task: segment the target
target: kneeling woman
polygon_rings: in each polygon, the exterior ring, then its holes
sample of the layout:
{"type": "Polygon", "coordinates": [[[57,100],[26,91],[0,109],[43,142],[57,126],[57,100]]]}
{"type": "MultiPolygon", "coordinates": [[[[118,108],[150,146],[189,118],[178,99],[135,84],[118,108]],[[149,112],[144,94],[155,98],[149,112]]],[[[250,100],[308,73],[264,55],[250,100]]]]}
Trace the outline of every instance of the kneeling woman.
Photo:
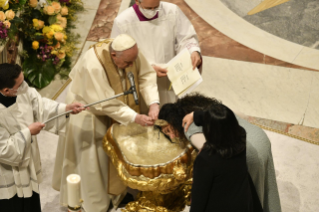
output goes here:
{"type": "MultiPolygon", "coordinates": [[[[246,131],[246,141],[245,146],[246,156],[247,167],[264,212],[280,212],[281,210],[280,202],[272,156],[270,141],[264,131],[258,127],[235,115],[235,117],[241,127],[246,131]]],[[[219,108],[224,107],[220,102],[213,98],[209,98],[198,94],[192,94],[180,99],[178,99],[176,103],[167,104],[162,107],[159,114],[159,118],[167,121],[169,125],[162,127],[162,131],[173,140],[180,140],[175,137],[182,139],[186,137],[198,150],[202,149],[206,141],[206,140],[203,134],[203,128],[198,126],[193,123],[189,127],[187,132],[184,132],[183,118],[185,116],[193,111],[208,111],[212,108],[219,108]]],[[[244,152],[237,152],[241,150],[239,145],[232,152],[233,157],[239,157],[244,152]]],[[[201,197],[209,198],[209,196],[201,194],[199,196],[192,193],[192,200],[194,205],[196,203],[196,198],[201,197]]],[[[210,148],[204,149],[202,154],[208,154],[209,157],[217,157],[215,152],[209,156],[210,148]]],[[[217,135],[222,135],[223,132],[212,126],[209,130],[214,131],[209,133],[220,133],[217,135]]],[[[217,193],[218,197],[225,194],[226,190],[231,184],[224,183],[228,185],[222,189],[221,194],[217,193]]],[[[229,170],[222,165],[218,166],[223,173],[229,170]]],[[[233,197],[229,197],[229,199],[225,199],[229,204],[236,199],[233,197]]],[[[214,177],[213,179],[209,178],[211,181],[218,183],[216,180],[221,178],[214,177]]],[[[203,178],[211,168],[207,166],[203,178]]],[[[232,157],[228,159],[218,156],[228,162],[232,157]]],[[[195,209],[193,204],[193,211],[203,211],[199,209],[195,209]]],[[[235,172],[234,177],[239,176],[239,173],[235,172]]],[[[206,199],[208,202],[217,200],[206,199]]],[[[245,134],[240,133],[240,138],[245,135],[245,134]]],[[[207,113],[203,117],[208,118],[207,113]]],[[[227,211],[223,209],[215,211],[227,211]]],[[[204,211],[209,211],[210,209],[204,209],[204,211]]],[[[242,210],[235,209],[236,212],[242,210]]],[[[198,115],[195,112],[196,119],[198,115]]],[[[208,188],[207,184],[204,188],[208,188]]],[[[228,128],[226,133],[229,133],[228,128]]],[[[198,160],[205,159],[205,157],[198,160]]],[[[240,139],[237,141],[240,143],[240,139]]],[[[219,148],[221,146],[215,146],[219,148]]]]}
{"type": "Polygon", "coordinates": [[[203,127],[203,131],[206,141],[200,153],[197,157],[194,164],[191,212],[208,212],[215,211],[232,212],[234,211],[257,212],[262,210],[258,197],[248,172],[246,161],[246,131],[239,125],[235,116],[231,110],[224,105],[220,105],[211,107],[204,111],[194,111],[195,124],[203,127]]]}

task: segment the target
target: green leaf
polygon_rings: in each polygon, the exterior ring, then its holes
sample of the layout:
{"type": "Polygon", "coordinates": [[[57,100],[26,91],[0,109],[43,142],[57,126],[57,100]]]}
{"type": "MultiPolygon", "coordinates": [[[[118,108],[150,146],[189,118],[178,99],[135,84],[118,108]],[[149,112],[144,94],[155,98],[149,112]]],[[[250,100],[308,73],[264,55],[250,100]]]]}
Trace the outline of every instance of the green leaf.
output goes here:
{"type": "Polygon", "coordinates": [[[54,38],[53,41],[53,45],[52,43],[53,46],[57,45],[58,41],[54,38]]]}
{"type": "Polygon", "coordinates": [[[35,35],[35,40],[39,40],[37,41],[42,40],[44,39],[44,36],[42,35],[35,35]]]}
{"type": "Polygon", "coordinates": [[[19,18],[16,16],[9,22],[14,23],[23,23],[23,19],[19,18]]]}
{"type": "Polygon", "coordinates": [[[34,9],[31,11],[31,15],[32,19],[41,19],[42,17],[42,15],[40,11],[36,9],[34,9]]]}
{"type": "Polygon", "coordinates": [[[35,56],[37,55],[35,53],[34,55],[30,55],[30,57],[25,59],[25,60],[22,67],[26,78],[31,84],[33,86],[40,89],[50,84],[50,83],[54,78],[54,77],[57,72],[56,68],[53,63],[51,59],[49,59],[45,62],[43,62],[35,56]]]}
{"type": "Polygon", "coordinates": [[[56,20],[56,15],[54,16],[50,16],[48,19],[49,24],[51,25],[55,23],[56,23],[57,19],[56,20]]]}
{"type": "Polygon", "coordinates": [[[26,0],[19,0],[19,5],[21,6],[26,5],[24,4],[28,1],[26,0]]]}

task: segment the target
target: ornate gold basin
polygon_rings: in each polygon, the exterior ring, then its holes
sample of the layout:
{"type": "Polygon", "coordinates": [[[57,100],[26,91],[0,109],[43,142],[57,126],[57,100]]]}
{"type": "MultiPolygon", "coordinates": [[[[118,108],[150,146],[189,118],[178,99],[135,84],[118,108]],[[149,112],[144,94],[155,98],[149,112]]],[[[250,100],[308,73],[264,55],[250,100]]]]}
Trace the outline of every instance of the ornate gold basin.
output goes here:
{"type": "Polygon", "coordinates": [[[108,155],[116,168],[119,176],[126,186],[143,191],[154,191],[161,194],[166,194],[172,192],[191,178],[192,167],[195,153],[194,148],[188,143],[183,143],[183,145],[170,142],[159,130],[153,127],[143,127],[134,123],[128,125],[112,124],[104,138],[104,142],[103,146],[105,151],[108,155]]]}

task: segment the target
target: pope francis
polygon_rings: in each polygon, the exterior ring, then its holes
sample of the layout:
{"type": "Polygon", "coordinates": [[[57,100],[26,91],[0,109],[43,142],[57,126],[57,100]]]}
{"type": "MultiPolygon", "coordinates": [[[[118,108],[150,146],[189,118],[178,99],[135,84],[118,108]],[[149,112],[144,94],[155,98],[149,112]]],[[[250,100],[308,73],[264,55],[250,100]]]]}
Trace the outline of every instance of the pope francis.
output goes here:
{"type": "Polygon", "coordinates": [[[77,63],[69,75],[72,80],[69,89],[66,101],[71,102],[78,101],[87,104],[113,96],[129,89],[130,84],[126,74],[131,71],[135,77],[135,85],[138,92],[138,97],[142,96],[145,102],[149,107],[148,115],[141,115],[140,107],[134,103],[134,99],[132,95],[119,97],[115,99],[90,107],[90,110],[83,112],[76,117],[71,117],[67,127],[65,136],[61,136],[59,141],[54,174],[53,179],[53,188],[60,191],[60,203],[67,206],[67,200],[66,177],[70,174],[75,173],[81,175],[81,196],[84,201],[83,206],[86,212],[106,212],[109,206],[111,200],[116,207],[126,192],[126,188],[116,175],[116,171],[102,147],[102,140],[108,129],[112,123],[117,122],[124,124],[135,122],[143,126],[152,125],[157,118],[159,110],[159,98],[156,80],[156,74],[143,55],[138,50],[137,44],[133,38],[125,34],[120,34],[114,39],[107,39],[92,46],[77,63]]]}

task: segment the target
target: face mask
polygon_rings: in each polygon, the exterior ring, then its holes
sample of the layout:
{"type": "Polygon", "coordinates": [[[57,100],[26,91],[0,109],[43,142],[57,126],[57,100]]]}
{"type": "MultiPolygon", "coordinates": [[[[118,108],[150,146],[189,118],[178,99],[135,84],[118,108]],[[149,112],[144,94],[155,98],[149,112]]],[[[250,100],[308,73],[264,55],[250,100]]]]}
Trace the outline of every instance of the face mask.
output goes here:
{"type": "Polygon", "coordinates": [[[140,5],[139,8],[141,12],[146,18],[150,19],[154,17],[155,17],[155,16],[159,11],[159,9],[149,10],[151,9],[143,9],[140,5]]]}
{"type": "Polygon", "coordinates": [[[28,89],[28,85],[24,80],[23,82],[19,87],[17,90],[17,95],[20,95],[26,93],[28,89]]]}
{"type": "Polygon", "coordinates": [[[9,89],[11,90],[11,95],[15,96],[20,95],[26,93],[26,92],[28,88],[28,84],[24,81],[23,82],[19,87],[17,90],[13,89],[9,89]]]}

